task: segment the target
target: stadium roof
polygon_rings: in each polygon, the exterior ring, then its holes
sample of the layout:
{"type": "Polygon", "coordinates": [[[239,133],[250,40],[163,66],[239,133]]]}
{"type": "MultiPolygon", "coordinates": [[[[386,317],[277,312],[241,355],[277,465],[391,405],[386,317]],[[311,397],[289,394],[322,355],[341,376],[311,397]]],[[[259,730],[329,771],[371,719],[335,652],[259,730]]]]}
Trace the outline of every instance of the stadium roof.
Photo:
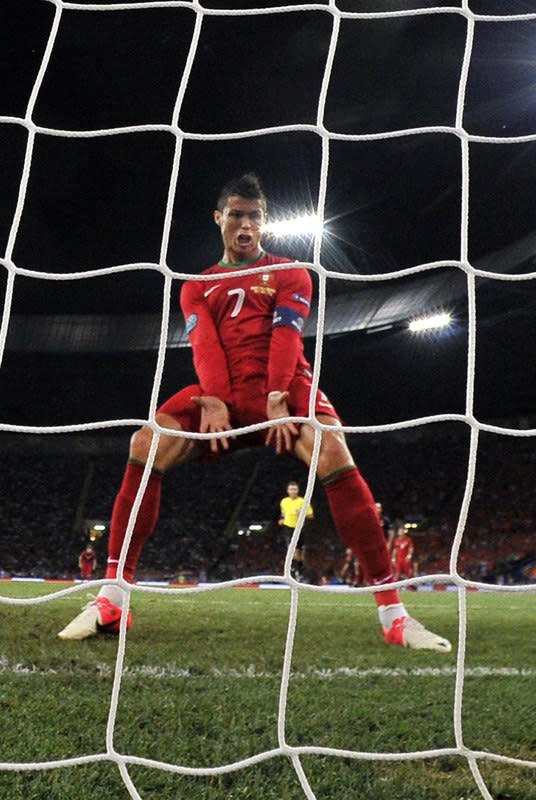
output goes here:
{"type": "MultiPolygon", "coordinates": [[[[467,274],[458,267],[443,267],[375,284],[344,281],[345,291],[338,290],[328,297],[324,325],[325,336],[358,331],[377,331],[402,324],[416,316],[455,308],[464,317],[467,304],[467,274]]],[[[140,312],[121,314],[96,314],[12,315],[7,342],[7,351],[61,353],[147,351],[159,349],[162,323],[162,314],[140,312]]],[[[475,268],[491,273],[520,274],[533,267],[536,256],[536,232],[518,242],[479,261],[475,268]]],[[[172,310],[166,346],[172,348],[189,347],[181,314],[172,310]]],[[[479,308],[482,322],[501,312],[493,298],[493,291],[489,280],[479,287],[479,308]]],[[[309,337],[317,335],[318,309],[314,306],[306,325],[305,336],[309,337]]],[[[515,283],[503,279],[500,285],[503,305],[510,291],[520,291],[515,283]]],[[[534,319],[534,300],[527,291],[526,310],[528,322],[534,319]]]]}

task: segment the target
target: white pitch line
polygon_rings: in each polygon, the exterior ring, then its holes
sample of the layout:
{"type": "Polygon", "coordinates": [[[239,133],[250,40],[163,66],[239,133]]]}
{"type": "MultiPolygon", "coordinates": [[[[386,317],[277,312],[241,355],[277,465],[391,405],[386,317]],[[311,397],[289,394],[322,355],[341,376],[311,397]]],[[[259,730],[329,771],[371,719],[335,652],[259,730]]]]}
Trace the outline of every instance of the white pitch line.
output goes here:
{"type": "MultiPolygon", "coordinates": [[[[254,664],[238,669],[230,667],[222,668],[213,667],[202,673],[198,671],[172,664],[165,665],[139,665],[131,667],[127,666],[123,669],[123,678],[184,679],[212,678],[219,679],[280,679],[282,673],[259,669],[254,664]]],[[[436,667],[409,668],[401,667],[392,668],[376,667],[365,668],[353,667],[321,668],[310,667],[303,671],[291,671],[291,679],[307,679],[314,678],[326,680],[341,678],[353,678],[364,679],[372,676],[381,678],[402,677],[430,677],[435,678],[452,677],[456,676],[456,668],[452,666],[436,667]]],[[[4,656],[0,656],[0,674],[23,675],[75,675],[77,671],[70,668],[44,668],[37,665],[11,662],[4,656]]],[[[463,675],[467,678],[500,677],[531,678],[536,676],[536,669],[530,668],[477,666],[466,668],[463,675]]],[[[99,662],[95,667],[95,672],[101,677],[111,677],[114,672],[114,666],[99,662]]]]}
{"type": "MultiPolygon", "coordinates": [[[[291,671],[291,678],[298,679],[318,678],[328,680],[338,678],[397,677],[451,677],[456,675],[456,667],[394,668],[373,667],[369,668],[348,667],[326,668],[309,667],[304,671],[291,671]]],[[[168,677],[187,678],[207,677],[240,679],[245,678],[280,678],[280,673],[258,669],[253,664],[246,668],[222,668],[212,667],[204,676],[194,671],[169,665],[164,667],[141,665],[134,667],[126,667],[123,673],[123,677],[149,677],[164,678],[168,677]]],[[[488,667],[465,668],[464,677],[536,677],[536,669],[530,668],[488,667]]]]}

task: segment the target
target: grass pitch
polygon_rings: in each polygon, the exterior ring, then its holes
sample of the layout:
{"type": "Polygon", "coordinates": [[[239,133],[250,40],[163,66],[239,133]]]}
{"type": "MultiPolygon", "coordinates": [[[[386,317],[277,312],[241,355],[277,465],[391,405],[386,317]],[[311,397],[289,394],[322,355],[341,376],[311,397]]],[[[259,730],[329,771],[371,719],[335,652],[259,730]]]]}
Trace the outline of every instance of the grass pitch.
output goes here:
{"type": "MultiPolygon", "coordinates": [[[[511,800],[536,800],[536,594],[478,592],[467,595],[467,632],[459,739],[455,733],[458,602],[457,593],[404,592],[407,608],[428,627],[451,639],[455,648],[450,655],[387,648],[381,641],[373,599],[364,594],[299,592],[288,692],[282,678],[291,603],[291,591],[229,588],[196,593],[133,593],[134,625],[127,638],[121,680],[114,683],[119,639],[103,636],[81,642],[63,642],[55,635],[88,599],[86,586],[80,592],[32,605],[0,604],[0,666],[1,678],[0,797],[4,800],[127,800],[132,797],[147,800],[284,800],[357,798],[369,800],[511,800]],[[496,757],[477,759],[482,791],[458,746],[496,757]],[[33,762],[38,767],[30,770],[9,768],[33,762]],[[76,763],[55,766],[60,759],[76,759],[76,763]]],[[[0,583],[0,597],[40,597],[65,588],[57,584],[0,583]]]]}

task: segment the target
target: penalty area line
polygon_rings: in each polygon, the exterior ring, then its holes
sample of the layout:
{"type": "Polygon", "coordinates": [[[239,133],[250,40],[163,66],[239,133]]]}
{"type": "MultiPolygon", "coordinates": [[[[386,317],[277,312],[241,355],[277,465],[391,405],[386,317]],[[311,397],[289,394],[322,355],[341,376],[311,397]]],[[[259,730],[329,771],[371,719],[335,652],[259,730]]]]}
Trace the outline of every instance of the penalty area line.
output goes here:
{"type": "MultiPolygon", "coordinates": [[[[123,679],[138,678],[191,680],[208,678],[213,679],[281,679],[281,673],[263,669],[253,664],[242,668],[222,667],[212,667],[208,669],[185,668],[174,664],[148,665],[124,666],[122,674],[123,679]]],[[[457,672],[455,666],[431,667],[397,667],[393,668],[377,667],[364,668],[343,666],[332,668],[319,668],[311,666],[301,671],[292,671],[290,675],[291,679],[317,679],[328,680],[350,678],[365,679],[371,677],[387,678],[400,677],[433,678],[455,677],[457,672]]],[[[68,666],[55,668],[9,661],[5,656],[0,656],[0,674],[50,676],[76,675],[78,670],[68,666]]],[[[508,677],[517,678],[533,678],[536,674],[536,668],[498,667],[477,666],[465,668],[464,678],[508,677]]],[[[99,677],[112,677],[114,673],[114,666],[98,662],[95,666],[95,675],[99,677]]]]}

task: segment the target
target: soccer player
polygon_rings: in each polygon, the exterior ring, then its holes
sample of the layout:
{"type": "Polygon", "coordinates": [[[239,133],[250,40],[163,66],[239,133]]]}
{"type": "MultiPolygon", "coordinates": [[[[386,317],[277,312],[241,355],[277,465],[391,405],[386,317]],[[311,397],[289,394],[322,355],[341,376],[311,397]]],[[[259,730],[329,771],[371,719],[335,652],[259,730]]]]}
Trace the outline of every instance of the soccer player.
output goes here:
{"type": "Polygon", "coordinates": [[[346,548],[340,573],[340,578],[343,584],[351,586],[360,586],[363,582],[363,576],[361,568],[355,555],[351,548],[346,548]]]}
{"type": "Polygon", "coordinates": [[[380,520],[380,523],[384,531],[384,534],[386,539],[389,552],[393,551],[392,550],[392,544],[395,535],[395,531],[393,526],[389,518],[385,514],[383,510],[383,504],[380,502],[376,502],[376,506],[380,520]]]}
{"type": "MultiPolygon", "coordinates": [[[[293,535],[297,524],[300,511],[304,504],[304,498],[299,495],[299,485],[294,481],[290,481],[287,486],[287,496],[280,501],[280,509],[281,515],[279,519],[279,525],[282,526],[283,531],[286,536],[288,545],[293,535]]],[[[302,527],[294,553],[291,568],[291,575],[298,581],[303,580],[303,575],[305,551],[304,531],[302,527]]],[[[313,508],[309,504],[306,514],[306,519],[309,520],[313,518],[313,508]]]]}
{"type": "Polygon", "coordinates": [[[96,567],[96,558],[95,553],[91,545],[89,543],[79,555],[78,562],[81,580],[91,580],[94,571],[96,567]]]}
{"type": "Polygon", "coordinates": [[[413,563],[414,545],[412,540],[405,525],[401,525],[398,529],[397,534],[393,541],[392,560],[396,580],[399,580],[413,577],[414,571],[413,563]]]}
{"type": "MultiPolygon", "coordinates": [[[[312,283],[308,270],[293,265],[291,260],[266,253],[261,246],[262,229],[266,221],[267,201],[256,175],[246,174],[223,186],[213,218],[222,235],[223,253],[219,262],[202,273],[207,280],[191,279],[182,284],[180,302],[191,346],[198,383],[181,389],[158,408],[156,422],[163,428],[133,530],[124,570],[124,578],[133,583],[139,556],[158,519],[163,475],[173,466],[210,455],[214,457],[254,443],[273,446],[277,453],[290,453],[309,466],[316,432],[311,425],[283,421],[290,416],[308,416],[312,373],[304,354],[302,331],[312,298],[312,283]],[[253,435],[232,436],[234,428],[267,422],[274,423],[253,435]],[[215,434],[206,441],[172,435],[179,431],[215,434]],[[240,274],[250,267],[263,268],[256,274],[240,274]],[[229,279],[221,274],[235,271],[239,274],[229,279]],[[274,269],[284,263],[288,268],[274,269]]],[[[316,474],[326,492],[333,521],[345,546],[352,548],[364,570],[367,583],[385,589],[374,593],[385,643],[448,652],[451,643],[429,631],[409,616],[396,589],[386,588],[393,580],[391,563],[373,495],[353,461],[335,408],[323,392],[318,391],[313,401],[317,419],[328,428],[322,435],[316,474]]],[[[155,434],[150,426],[144,426],[133,435],[124,476],[112,510],[106,578],[115,579],[125,532],[155,434]]],[[[83,639],[102,630],[118,630],[125,592],[118,583],[102,586],[98,596],[58,635],[64,639],[83,639]]]]}

